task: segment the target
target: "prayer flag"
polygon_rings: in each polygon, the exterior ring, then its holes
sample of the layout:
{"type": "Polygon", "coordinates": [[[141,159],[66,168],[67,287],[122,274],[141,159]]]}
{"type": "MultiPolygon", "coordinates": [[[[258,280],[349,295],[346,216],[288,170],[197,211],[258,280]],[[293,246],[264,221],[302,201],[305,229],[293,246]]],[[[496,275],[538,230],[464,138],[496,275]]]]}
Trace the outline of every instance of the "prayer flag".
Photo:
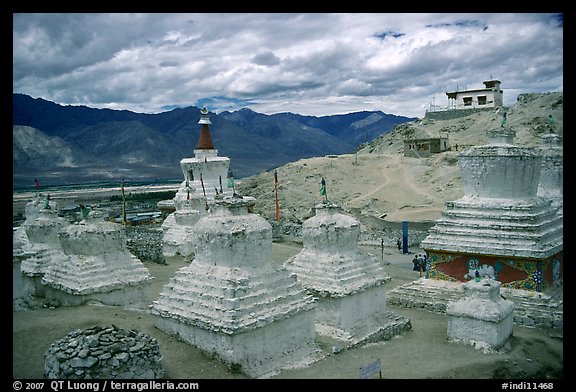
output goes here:
{"type": "Polygon", "coordinates": [[[35,181],[35,186],[37,190],[40,188],[40,184],[38,180],[37,179],[33,180],[35,181]]]}
{"type": "Polygon", "coordinates": [[[320,194],[321,195],[326,195],[326,183],[324,178],[322,177],[321,183],[320,194]]]}
{"type": "Polygon", "coordinates": [[[230,188],[234,188],[234,179],[232,171],[230,171],[228,172],[227,183],[227,187],[230,188]]]}

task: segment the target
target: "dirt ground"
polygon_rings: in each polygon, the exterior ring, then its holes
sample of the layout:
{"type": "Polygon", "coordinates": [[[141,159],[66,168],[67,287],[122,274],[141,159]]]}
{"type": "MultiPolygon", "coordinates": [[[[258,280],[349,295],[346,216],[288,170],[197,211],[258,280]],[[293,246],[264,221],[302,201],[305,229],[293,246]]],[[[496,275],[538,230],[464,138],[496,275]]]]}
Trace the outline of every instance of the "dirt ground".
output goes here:
{"type": "MultiPolygon", "coordinates": [[[[282,371],[270,379],[359,379],[359,368],[380,359],[383,378],[403,380],[426,379],[556,379],[559,384],[563,376],[563,332],[527,328],[515,325],[508,346],[498,352],[487,353],[468,345],[447,341],[447,315],[420,310],[390,307],[392,311],[411,320],[412,330],[390,340],[371,344],[333,354],[331,344],[319,338],[318,343],[325,356],[307,367],[282,371]]],[[[13,378],[18,379],[44,379],[44,353],[52,343],[74,330],[113,323],[121,328],[138,330],[156,338],[162,353],[166,379],[246,379],[244,375],[233,372],[216,359],[208,357],[194,347],[162,332],[154,327],[152,318],[146,311],[94,304],[75,307],[46,308],[13,312],[13,378]]],[[[418,278],[417,273],[411,270],[411,255],[399,254],[394,248],[361,247],[373,253],[383,264],[385,269],[392,279],[387,285],[387,290],[418,278]]],[[[167,259],[167,265],[151,263],[145,263],[155,279],[152,290],[152,298],[156,298],[163,286],[178,269],[188,264],[179,256],[167,259]]],[[[293,243],[274,243],[272,251],[273,261],[280,263],[300,251],[301,245],[293,243]]]]}

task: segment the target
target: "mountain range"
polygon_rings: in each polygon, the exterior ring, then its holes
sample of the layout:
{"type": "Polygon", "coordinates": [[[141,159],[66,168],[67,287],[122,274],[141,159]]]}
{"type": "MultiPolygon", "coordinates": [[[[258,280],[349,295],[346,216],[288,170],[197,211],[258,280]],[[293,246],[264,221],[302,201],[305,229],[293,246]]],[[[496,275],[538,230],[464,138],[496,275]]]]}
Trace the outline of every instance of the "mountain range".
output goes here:
{"type": "MultiPolygon", "coordinates": [[[[23,94],[13,93],[13,188],[34,185],[34,179],[39,179],[41,183],[53,185],[118,180],[180,180],[182,176],[179,162],[182,158],[193,157],[200,130],[200,108],[192,106],[155,114],[137,113],[125,110],[100,109],[83,106],[62,105],[23,94]]],[[[212,138],[219,155],[229,157],[234,175],[239,178],[253,175],[304,158],[353,152],[361,145],[391,131],[395,126],[416,119],[377,111],[366,111],[317,117],[288,113],[265,115],[245,108],[232,112],[210,113],[212,138]]]]}

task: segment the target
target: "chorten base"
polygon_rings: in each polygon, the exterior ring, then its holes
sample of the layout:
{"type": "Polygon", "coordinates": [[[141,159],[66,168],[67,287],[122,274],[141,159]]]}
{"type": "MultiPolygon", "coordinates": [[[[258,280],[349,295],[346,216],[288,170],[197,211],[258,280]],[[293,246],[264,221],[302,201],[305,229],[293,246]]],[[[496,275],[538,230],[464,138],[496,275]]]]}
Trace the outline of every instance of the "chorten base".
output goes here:
{"type": "Polygon", "coordinates": [[[362,291],[339,297],[318,297],[316,312],[316,330],[319,335],[329,337],[336,340],[345,348],[352,348],[366,343],[390,339],[412,328],[409,319],[395,314],[387,309],[384,286],[375,286],[362,291]]]}
{"type": "Polygon", "coordinates": [[[314,335],[309,332],[314,329],[313,309],[297,313],[288,318],[275,321],[266,325],[237,333],[226,333],[219,331],[215,331],[188,324],[179,319],[163,317],[155,315],[154,325],[165,333],[176,336],[199,349],[209,355],[214,355],[231,368],[254,378],[266,378],[278,373],[281,369],[295,368],[307,366],[319,358],[319,349],[315,344],[314,335]]]}
{"type": "Polygon", "coordinates": [[[44,297],[49,300],[56,301],[62,306],[78,306],[93,301],[112,306],[125,306],[146,307],[152,302],[150,285],[150,281],[146,281],[134,286],[129,286],[96,292],[92,292],[88,294],[71,293],[66,291],[57,289],[49,286],[45,286],[44,293],[44,297]]]}
{"type": "Polygon", "coordinates": [[[490,255],[450,252],[445,252],[434,250],[429,250],[430,266],[428,273],[429,278],[442,280],[466,282],[474,279],[477,271],[480,276],[494,279],[502,283],[503,287],[526,290],[543,291],[562,278],[563,256],[562,251],[543,259],[490,255]]]}

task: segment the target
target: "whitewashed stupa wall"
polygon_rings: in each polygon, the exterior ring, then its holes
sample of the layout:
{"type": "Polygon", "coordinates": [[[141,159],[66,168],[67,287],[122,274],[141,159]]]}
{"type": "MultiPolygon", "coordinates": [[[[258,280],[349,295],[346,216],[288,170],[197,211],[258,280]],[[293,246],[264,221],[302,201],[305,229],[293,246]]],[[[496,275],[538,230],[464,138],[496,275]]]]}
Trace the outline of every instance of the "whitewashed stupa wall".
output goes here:
{"type": "Polygon", "coordinates": [[[210,156],[213,154],[206,155],[208,151],[217,153],[217,150],[195,150],[195,158],[185,158],[180,161],[180,165],[185,178],[181,185],[177,195],[180,200],[186,197],[186,184],[195,191],[198,195],[204,195],[204,191],[208,199],[214,199],[216,192],[222,190],[224,196],[232,196],[233,190],[227,187],[227,179],[231,160],[227,157],[210,156]],[[202,186],[203,182],[204,188],[202,186]]]}
{"type": "Polygon", "coordinates": [[[58,216],[56,203],[52,201],[47,202],[50,208],[46,208],[46,199],[38,195],[25,206],[25,221],[18,230],[19,235],[13,237],[13,259],[18,265],[21,275],[16,281],[22,285],[18,288],[20,299],[29,296],[43,297],[45,293],[45,286],[41,284],[41,280],[51,263],[57,260],[62,251],[58,236],[59,230],[70,224],[63,218],[58,216]]]}
{"type": "Polygon", "coordinates": [[[518,147],[510,143],[514,134],[512,130],[506,128],[488,133],[491,138],[489,144],[470,148],[459,155],[459,163],[465,194],[460,200],[446,202],[446,208],[441,217],[430,230],[428,236],[420,243],[424,250],[487,255],[499,255],[532,258],[546,258],[559,252],[563,249],[562,220],[557,208],[552,205],[552,201],[539,197],[537,193],[542,163],[542,158],[535,148],[518,147]]]}
{"type": "Polygon", "coordinates": [[[501,283],[485,277],[485,279],[473,280],[463,284],[464,297],[454,302],[450,302],[446,309],[448,321],[448,328],[447,333],[449,341],[460,342],[473,345],[479,348],[489,349],[502,347],[513,334],[513,311],[515,306],[514,302],[504,299],[500,294],[501,283]]]}
{"type": "Polygon", "coordinates": [[[187,194],[186,199],[175,198],[174,202],[176,209],[173,213],[169,214],[163,222],[161,228],[163,232],[162,245],[162,252],[165,257],[170,257],[178,254],[190,260],[194,254],[194,248],[192,228],[200,218],[208,214],[207,207],[207,199],[194,192],[187,194]]]}
{"type": "Polygon", "coordinates": [[[59,232],[60,243],[63,251],[55,262],[50,264],[42,279],[42,284],[46,286],[46,298],[55,299],[65,306],[75,306],[90,300],[96,300],[109,305],[150,304],[151,300],[150,284],[153,279],[148,270],[140,260],[126,249],[126,239],[121,227],[114,223],[96,220],[88,220],[62,228],[59,232]]]}
{"type": "Polygon", "coordinates": [[[542,163],[542,158],[534,148],[517,146],[512,144],[514,132],[507,129],[488,132],[489,144],[470,148],[461,153],[458,160],[465,196],[469,197],[507,199],[524,199],[536,197],[542,163]]]}
{"type": "Polygon", "coordinates": [[[559,209],[559,213],[563,214],[563,149],[560,136],[555,134],[547,134],[542,137],[544,143],[540,148],[540,154],[542,157],[542,165],[538,187],[537,195],[544,198],[552,200],[552,204],[559,209]]]}
{"type": "Polygon", "coordinates": [[[190,265],[179,270],[164,287],[158,298],[151,306],[151,313],[155,318],[155,326],[167,333],[177,335],[185,341],[210,354],[215,355],[230,366],[238,366],[241,371],[252,377],[265,377],[283,368],[308,362],[316,354],[314,320],[316,304],[313,297],[307,294],[297,281],[296,276],[271,261],[272,233],[271,225],[262,217],[246,212],[250,202],[234,197],[214,201],[212,213],[200,219],[194,227],[195,260],[190,265]]]}
{"type": "Polygon", "coordinates": [[[360,232],[360,224],[355,218],[341,213],[341,208],[328,201],[316,206],[316,215],[305,221],[302,226],[303,250],[284,263],[287,269],[296,274],[300,283],[319,300],[316,312],[316,329],[318,333],[337,339],[345,346],[351,347],[371,341],[388,339],[411,327],[409,320],[395,315],[387,309],[384,284],[391,279],[374,257],[358,248],[358,240],[360,232]]]}

